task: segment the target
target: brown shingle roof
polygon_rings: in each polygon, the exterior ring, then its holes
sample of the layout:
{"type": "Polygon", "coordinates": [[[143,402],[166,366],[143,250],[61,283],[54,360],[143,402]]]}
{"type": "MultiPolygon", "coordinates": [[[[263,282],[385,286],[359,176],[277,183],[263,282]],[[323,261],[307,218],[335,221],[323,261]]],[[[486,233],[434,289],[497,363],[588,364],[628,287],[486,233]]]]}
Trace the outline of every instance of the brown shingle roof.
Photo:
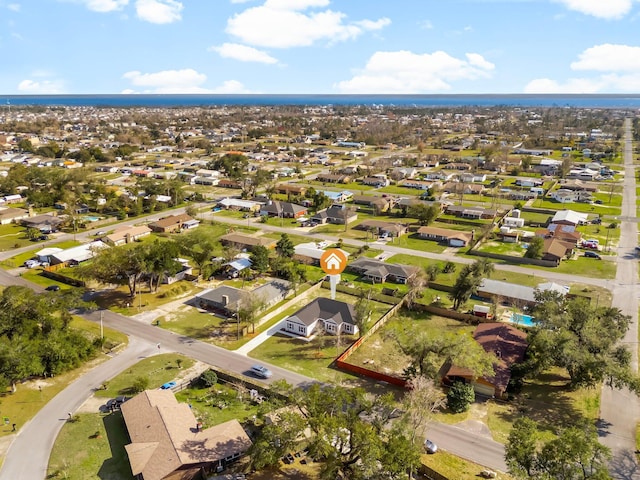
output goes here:
{"type": "Polygon", "coordinates": [[[172,392],[168,390],[147,390],[122,405],[121,409],[132,443],[125,447],[129,457],[133,475],[142,474],[145,480],[160,480],[183,466],[214,462],[237,453],[244,453],[252,445],[250,440],[237,420],[232,420],[204,430],[197,430],[197,422],[191,410],[187,404],[177,402],[172,392]]]}
{"type": "Polygon", "coordinates": [[[183,213],[184,214],[174,215],[168,216],[150,224],[150,228],[151,227],[167,228],[176,225],[180,225],[184,223],[193,219],[189,214],[183,213]]]}

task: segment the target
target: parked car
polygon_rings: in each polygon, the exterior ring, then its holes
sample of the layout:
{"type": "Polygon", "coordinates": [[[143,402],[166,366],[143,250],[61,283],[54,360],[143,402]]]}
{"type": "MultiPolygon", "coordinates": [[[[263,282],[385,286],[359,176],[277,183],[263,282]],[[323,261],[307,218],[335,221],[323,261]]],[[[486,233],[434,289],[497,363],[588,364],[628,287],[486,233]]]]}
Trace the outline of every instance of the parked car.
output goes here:
{"type": "Polygon", "coordinates": [[[171,381],[161,385],[160,389],[164,390],[171,389],[176,386],[176,382],[172,381],[171,381]]]}
{"type": "Polygon", "coordinates": [[[598,253],[591,251],[587,251],[586,253],[585,251],[584,257],[590,258],[601,259],[601,257],[598,253]]]}
{"type": "Polygon", "coordinates": [[[424,447],[426,452],[430,454],[432,454],[436,453],[438,449],[437,445],[428,439],[426,439],[424,443],[424,447]]]}
{"type": "Polygon", "coordinates": [[[251,372],[255,375],[261,378],[267,379],[271,377],[272,376],[272,372],[264,366],[255,364],[251,368],[251,372]]]}
{"type": "Polygon", "coordinates": [[[24,266],[27,268],[31,269],[41,265],[41,263],[40,261],[31,259],[33,260],[28,260],[24,262],[24,266]]]}
{"type": "Polygon", "coordinates": [[[46,291],[59,291],[60,289],[61,288],[57,285],[50,285],[45,288],[46,291]]]}
{"type": "Polygon", "coordinates": [[[101,230],[97,232],[93,235],[98,236],[102,236],[106,235],[106,231],[103,231],[101,230]]]}

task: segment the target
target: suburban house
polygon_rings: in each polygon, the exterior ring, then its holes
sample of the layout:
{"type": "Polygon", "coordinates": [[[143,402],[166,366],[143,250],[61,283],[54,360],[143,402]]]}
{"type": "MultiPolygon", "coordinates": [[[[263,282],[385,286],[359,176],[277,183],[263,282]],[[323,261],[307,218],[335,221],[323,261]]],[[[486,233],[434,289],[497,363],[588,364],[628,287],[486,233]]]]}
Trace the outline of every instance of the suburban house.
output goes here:
{"type": "Polygon", "coordinates": [[[198,307],[210,310],[228,317],[234,316],[241,305],[243,299],[251,295],[261,299],[264,303],[264,308],[268,308],[282,300],[290,293],[290,285],[287,281],[277,279],[258,287],[251,291],[244,290],[224,285],[208,290],[202,292],[195,296],[195,302],[198,307]]]}
{"type": "Polygon", "coordinates": [[[260,208],[260,216],[265,216],[285,218],[298,218],[307,214],[308,210],[307,208],[293,203],[270,200],[260,208]]]}
{"type": "Polygon", "coordinates": [[[483,279],[481,284],[478,288],[475,298],[485,301],[489,303],[496,302],[504,302],[513,303],[519,306],[533,306],[536,304],[535,295],[536,290],[542,291],[551,290],[556,291],[564,295],[568,292],[564,287],[558,284],[551,282],[539,284],[535,289],[527,286],[489,279],[483,279]]]}
{"type": "Polygon", "coordinates": [[[561,260],[571,255],[576,244],[560,240],[556,238],[545,238],[544,241],[542,260],[546,260],[555,262],[557,266],[561,260]]]}
{"type": "Polygon", "coordinates": [[[387,281],[404,284],[411,278],[417,274],[419,267],[398,264],[386,263],[378,260],[365,257],[360,257],[347,266],[348,270],[364,277],[368,280],[374,283],[383,283],[387,281]]]}
{"type": "Polygon", "coordinates": [[[443,191],[448,193],[459,194],[464,194],[468,195],[475,194],[479,194],[483,193],[486,189],[482,184],[449,182],[443,186],[443,191]]]}
{"type": "Polygon", "coordinates": [[[184,280],[187,276],[192,274],[193,270],[189,263],[188,259],[179,258],[175,258],[176,261],[181,264],[181,269],[173,275],[169,275],[167,271],[162,276],[161,282],[164,284],[172,284],[179,281],[184,280]]]}
{"type": "Polygon", "coordinates": [[[520,228],[524,227],[525,223],[525,219],[521,217],[505,217],[502,222],[503,226],[504,226],[512,228],[520,228]]]}
{"type": "Polygon", "coordinates": [[[310,303],[285,319],[285,324],[284,331],[305,337],[311,336],[318,327],[323,328],[328,334],[358,334],[358,329],[355,318],[355,312],[352,306],[344,302],[322,297],[315,299],[310,303]]]}
{"type": "Polygon", "coordinates": [[[243,250],[250,250],[257,246],[263,246],[270,249],[275,247],[277,241],[266,237],[259,237],[238,233],[229,233],[220,238],[221,243],[226,246],[230,245],[235,246],[243,250]]]}
{"type": "Polygon", "coordinates": [[[578,225],[583,225],[588,223],[588,213],[581,213],[570,210],[563,210],[555,213],[552,219],[551,223],[577,226],[578,225]]]}
{"type": "Polygon", "coordinates": [[[372,186],[378,188],[385,187],[389,185],[389,181],[386,177],[376,176],[367,176],[362,179],[361,182],[364,185],[372,186]]]}
{"type": "Polygon", "coordinates": [[[118,246],[130,243],[150,234],[152,230],[146,225],[139,226],[124,226],[117,229],[111,234],[103,237],[103,241],[112,246],[118,246]]]}
{"type": "MultiPolygon", "coordinates": [[[[325,251],[322,246],[314,242],[310,242],[308,243],[302,243],[294,246],[294,259],[306,264],[320,265],[320,259],[325,251]]],[[[348,259],[349,253],[341,249],[340,250],[348,259]]]]}
{"type": "Polygon", "coordinates": [[[177,215],[172,215],[161,219],[148,225],[151,230],[155,232],[166,233],[172,233],[197,227],[200,223],[200,222],[189,215],[185,213],[177,215]]]}
{"type": "Polygon", "coordinates": [[[239,181],[228,179],[220,179],[217,186],[225,188],[241,189],[242,187],[241,183],[239,181]]]}
{"type": "MultiPolygon", "coordinates": [[[[35,228],[39,230],[44,233],[49,233],[57,231],[59,226],[64,222],[64,220],[56,216],[48,214],[39,215],[27,218],[23,218],[20,223],[27,228],[35,228]]],[[[0,215],[2,212],[0,209],[0,215]]]]}
{"type": "Polygon", "coordinates": [[[307,187],[298,185],[290,184],[278,184],[276,187],[276,192],[280,194],[287,194],[304,196],[307,190],[307,187]]]}
{"type": "Polygon", "coordinates": [[[344,205],[333,204],[329,208],[320,211],[310,218],[312,220],[322,224],[326,223],[341,224],[347,224],[357,220],[357,214],[355,210],[344,205]]]}
{"type": "Polygon", "coordinates": [[[371,208],[376,212],[381,213],[389,211],[393,206],[395,202],[390,196],[385,198],[377,196],[359,195],[354,195],[353,200],[355,204],[367,206],[371,208]]]}
{"type": "Polygon", "coordinates": [[[322,193],[334,203],[344,203],[349,201],[353,199],[353,193],[349,191],[343,191],[339,192],[331,191],[322,191],[322,193]]]}
{"type": "Polygon", "coordinates": [[[224,198],[217,202],[216,207],[224,209],[244,211],[252,212],[256,212],[260,210],[262,203],[254,201],[232,198],[224,198]]]}
{"type": "Polygon", "coordinates": [[[351,177],[347,175],[341,174],[321,173],[317,175],[316,180],[320,182],[333,183],[350,183],[351,177]]]}
{"type": "Polygon", "coordinates": [[[145,480],[191,480],[215,471],[221,471],[227,465],[236,460],[250,448],[253,444],[239,422],[234,419],[206,429],[202,428],[189,405],[177,401],[172,390],[145,390],[121,405],[121,409],[124,421],[131,443],[125,446],[132,473],[135,477],[145,480]]]}
{"type": "Polygon", "coordinates": [[[491,219],[495,217],[497,213],[497,211],[493,209],[487,209],[480,207],[469,207],[453,205],[447,205],[445,208],[445,213],[450,215],[454,215],[457,217],[469,219],[491,219]]]}
{"type": "Polygon", "coordinates": [[[64,264],[73,265],[77,265],[90,259],[94,256],[96,251],[107,247],[109,246],[101,241],[95,241],[90,243],[81,245],[56,252],[49,252],[48,256],[50,265],[64,264]]]}
{"type": "Polygon", "coordinates": [[[359,230],[372,231],[377,235],[381,235],[385,234],[392,237],[398,237],[407,233],[407,226],[400,223],[388,222],[376,220],[367,220],[362,222],[354,228],[359,230]]]}
{"type": "Polygon", "coordinates": [[[577,231],[575,226],[571,225],[558,224],[552,223],[546,228],[536,230],[535,235],[546,239],[553,238],[566,242],[576,247],[580,241],[582,237],[581,233],[577,231]]]}
{"type": "Polygon", "coordinates": [[[442,369],[446,372],[443,378],[444,383],[450,385],[457,381],[461,381],[472,385],[476,393],[483,396],[502,398],[506,397],[506,392],[511,376],[511,370],[512,366],[522,362],[528,346],[526,333],[510,325],[503,323],[481,323],[476,328],[473,334],[474,340],[480,344],[487,353],[493,354],[496,358],[493,366],[495,375],[488,377],[476,377],[468,369],[449,364],[442,369]]]}
{"type": "Polygon", "coordinates": [[[5,207],[0,209],[0,225],[4,225],[23,220],[29,217],[29,211],[19,208],[5,207]]]}
{"type": "Polygon", "coordinates": [[[472,232],[470,233],[449,229],[427,226],[422,226],[417,231],[419,238],[429,240],[433,240],[441,243],[445,243],[452,247],[465,247],[472,241],[474,236],[472,232]]]}
{"type": "Polygon", "coordinates": [[[552,192],[550,196],[554,200],[560,203],[573,203],[578,202],[587,203],[592,201],[593,197],[591,193],[583,190],[573,190],[565,189],[561,188],[552,192]]]}
{"type": "Polygon", "coordinates": [[[407,188],[411,188],[423,190],[428,190],[434,186],[434,182],[432,181],[425,180],[409,179],[401,181],[400,186],[407,188]]]}
{"type": "Polygon", "coordinates": [[[251,267],[252,263],[250,259],[247,254],[241,254],[231,261],[224,264],[225,269],[227,274],[230,278],[237,278],[243,270],[251,267]]]}

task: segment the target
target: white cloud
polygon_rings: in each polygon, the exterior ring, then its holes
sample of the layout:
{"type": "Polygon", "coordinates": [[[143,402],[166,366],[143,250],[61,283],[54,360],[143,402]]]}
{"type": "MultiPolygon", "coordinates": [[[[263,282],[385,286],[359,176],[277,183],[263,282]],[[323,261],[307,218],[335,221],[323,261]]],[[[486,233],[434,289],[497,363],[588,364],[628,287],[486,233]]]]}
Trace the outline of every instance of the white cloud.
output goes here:
{"type": "Polygon", "coordinates": [[[396,51],[394,52],[376,52],[369,60],[363,71],[349,80],[339,82],[333,86],[343,93],[417,93],[450,90],[450,83],[459,80],[470,80],[490,77],[495,66],[480,55],[473,53],[466,54],[466,60],[456,58],[443,51],[437,51],[431,54],[418,54],[408,51],[396,51]]]}
{"type": "Polygon", "coordinates": [[[563,4],[568,9],[599,18],[608,19],[619,19],[630,12],[633,4],[633,0],[555,0],[563,4]]]}
{"type": "Polygon", "coordinates": [[[575,71],[592,72],[597,72],[591,77],[572,78],[562,81],[545,78],[534,79],[525,86],[524,93],[562,93],[635,92],[640,91],[640,47],[616,44],[602,44],[588,48],[578,55],[578,60],[570,64],[571,69],[575,71]]]}
{"type": "Polygon", "coordinates": [[[248,62],[255,62],[269,64],[274,64],[278,63],[278,60],[262,50],[255,49],[255,48],[239,44],[231,43],[225,43],[220,46],[213,46],[208,49],[212,51],[218,52],[221,57],[234,59],[239,61],[248,62]]]}
{"type": "Polygon", "coordinates": [[[219,94],[247,94],[254,93],[249,90],[240,82],[236,80],[227,80],[229,81],[224,81],[222,85],[211,90],[210,93],[219,94]]]}
{"type": "Polygon", "coordinates": [[[640,47],[616,44],[603,44],[594,46],[583,51],[579,56],[579,60],[571,64],[572,70],[584,70],[605,71],[609,72],[618,71],[640,71],[640,47]]]}
{"type": "Polygon", "coordinates": [[[136,0],[136,12],[139,19],[156,24],[166,24],[181,20],[181,12],[184,7],[181,2],[174,0],[136,0]]]}
{"type": "Polygon", "coordinates": [[[301,11],[314,7],[323,7],[329,4],[329,0],[266,0],[263,5],[249,8],[228,19],[227,23],[226,32],[240,39],[245,43],[262,47],[283,48],[310,46],[317,42],[322,41],[333,43],[355,38],[367,31],[381,29],[389,24],[390,20],[386,18],[375,20],[362,20],[355,22],[347,22],[345,13],[326,10],[305,13],[301,11]]]}
{"type": "Polygon", "coordinates": [[[21,8],[21,5],[16,3],[10,3],[12,4],[8,4],[7,7],[8,9],[15,12],[19,12],[21,8]]]}
{"type": "Polygon", "coordinates": [[[36,81],[29,79],[25,79],[18,84],[18,91],[27,94],[56,94],[63,93],[63,87],[62,82],[48,80],[36,81]]]}
{"type": "Polygon", "coordinates": [[[183,69],[181,70],[168,70],[151,73],[143,73],[139,71],[134,71],[126,72],[123,77],[131,82],[132,86],[141,88],[141,90],[129,88],[121,91],[128,94],[139,93],[174,94],[196,94],[219,93],[252,93],[238,81],[234,80],[226,81],[221,85],[212,89],[201,86],[207,81],[207,76],[192,69],[183,69]]]}
{"type": "Polygon", "coordinates": [[[181,70],[168,70],[151,73],[142,73],[138,71],[132,71],[124,73],[123,78],[130,80],[133,85],[139,87],[145,87],[149,88],[148,93],[205,93],[205,89],[200,87],[207,79],[206,75],[198,72],[192,69],[183,69],[181,70]]]}
{"type": "Polygon", "coordinates": [[[87,7],[90,10],[97,12],[104,13],[120,10],[124,8],[129,2],[129,0],[75,0],[87,7]]]}
{"type": "Polygon", "coordinates": [[[431,21],[429,20],[419,21],[418,24],[419,28],[427,30],[433,29],[433,25],[431,21]]]}

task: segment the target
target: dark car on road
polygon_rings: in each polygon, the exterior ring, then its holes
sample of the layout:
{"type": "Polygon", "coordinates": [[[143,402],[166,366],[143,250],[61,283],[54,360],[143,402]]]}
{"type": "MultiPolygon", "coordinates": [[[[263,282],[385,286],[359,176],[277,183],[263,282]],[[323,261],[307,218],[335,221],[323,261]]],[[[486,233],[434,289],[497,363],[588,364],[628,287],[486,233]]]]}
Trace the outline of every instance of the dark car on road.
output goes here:
{"type": "Polygon", "coordinates": [[[599,259],[600,261],[601,257],[598,253],[592,251],[588,251],[584,253],[584,257],[598,259],[599,259]]]}
{"type": "Polygon", "coordinates": [[[61,288],[57,285],[50,285],[45,288],[46,291],[59,291],[60,289],[61,288]]]}

